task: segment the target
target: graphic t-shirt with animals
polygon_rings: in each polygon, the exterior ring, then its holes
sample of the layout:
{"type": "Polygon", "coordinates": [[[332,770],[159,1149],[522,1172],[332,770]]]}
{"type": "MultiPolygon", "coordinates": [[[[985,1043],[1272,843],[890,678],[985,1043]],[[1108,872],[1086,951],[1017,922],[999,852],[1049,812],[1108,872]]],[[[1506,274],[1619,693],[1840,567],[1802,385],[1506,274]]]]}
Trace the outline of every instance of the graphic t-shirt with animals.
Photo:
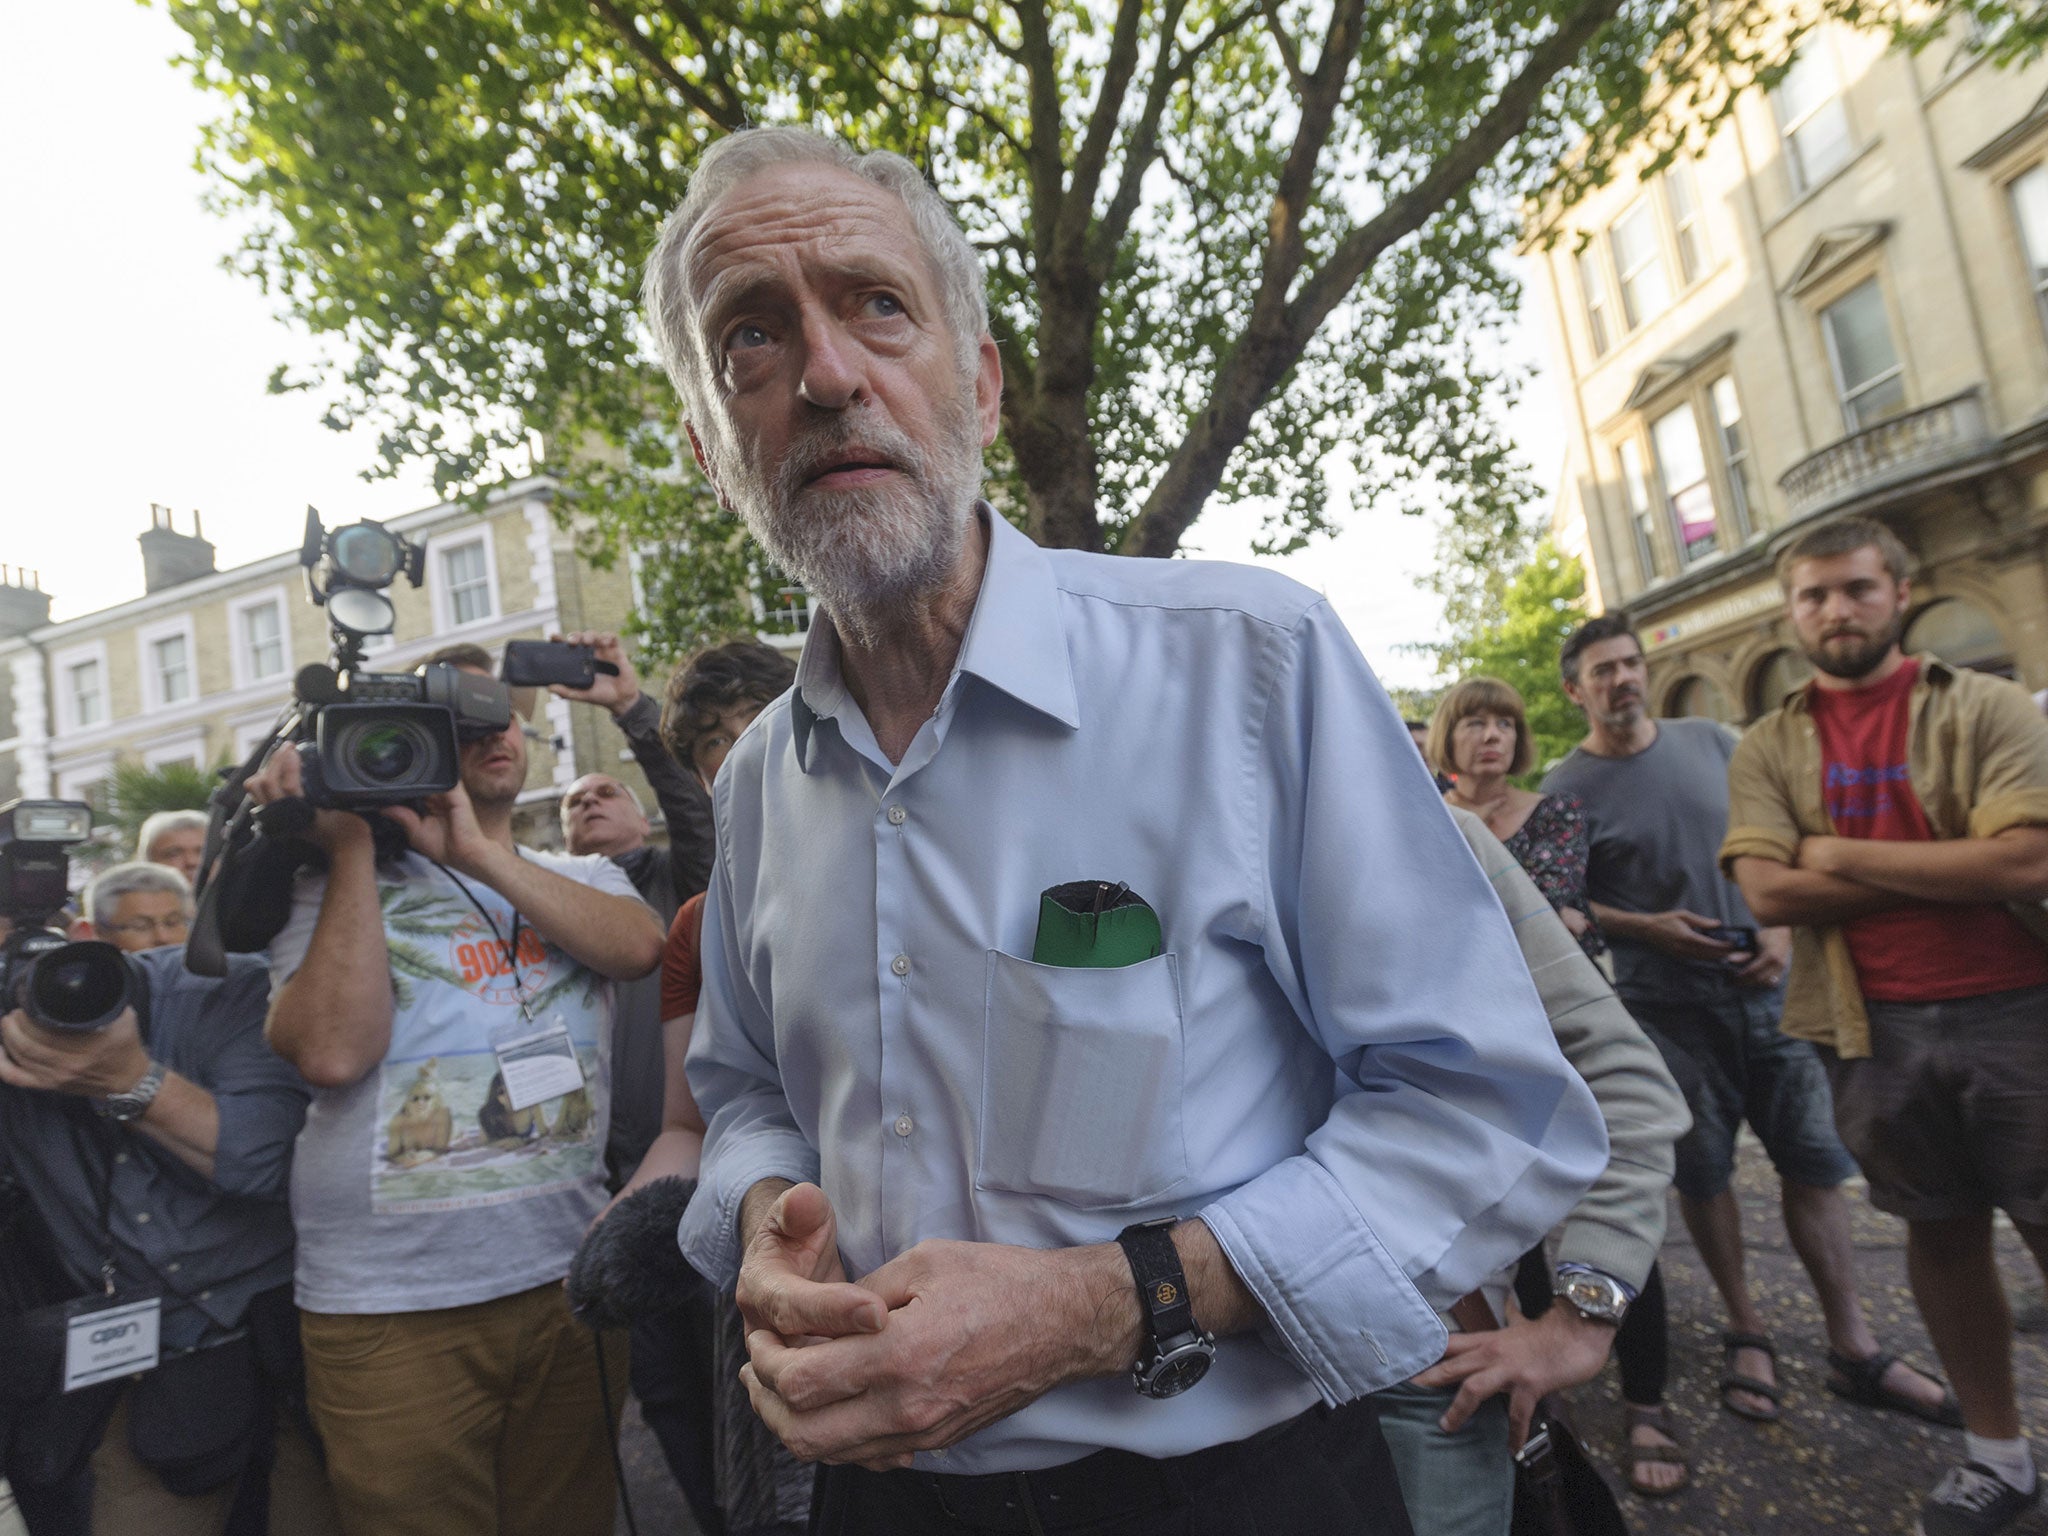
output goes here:
{"type": "MultiPolygon", "coordinates": [[[[296,1288],[300,1307],[332,1313],[408,1312],[472,1304],[542,1285],[564,1276],[586,1225],[605,1203],[603,1158],[608,1104],[613,985],[522,925],[499,893],[409,853],[377,870],[394,994],[392,1039],[385,1061],[352,1086],[317,1092],[293,1157],[292,1210],[298,1233],[296,1288]],[[586,1086],[515,1109],[493,1045],[556,1023],[567,1029],[586,1086]],[[455,882],[457,877],[489,913],[497,933],[455,882]]],[[[325,878],[307,874],[297,884],[291,918],[268,951],[274,986],[281,986],[301,965],[317,922],[325,878]]],[[[607,894],[638,896],[619,867],[600,855],[578,857],[521,850],[524,858],[607,894]]]]}

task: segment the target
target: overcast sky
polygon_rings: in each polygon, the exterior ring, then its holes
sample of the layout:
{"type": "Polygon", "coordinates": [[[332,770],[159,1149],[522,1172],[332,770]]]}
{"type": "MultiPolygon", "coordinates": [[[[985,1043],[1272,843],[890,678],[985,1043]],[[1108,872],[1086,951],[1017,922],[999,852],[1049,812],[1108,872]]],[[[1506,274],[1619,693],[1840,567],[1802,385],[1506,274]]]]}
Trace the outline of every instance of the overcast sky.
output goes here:
{"type": "MultiPolygon", "coordinates": [[[[75,58],[80,35],[92,38],[89,94],[73,68],[16,69],[0,99],[0,206],[8,209],[10,236],[0,247],[0,454],[8,479],[0,525],[0,564],[37,569],[61,620],[138,595],[143,587],[135,536],[148,526],[151,502],[171,505],[183,530],[196,508],[225,568],[296,544],[307,502],[335,523],[396,515],[435,500],[425,472],[368,484],[359,475],[375,458],[370,433],[337,434],[321,426],[319,392],[269,397],[264,383],[276,364],[309,362],[313,344],[275,316],[257,285],[220,270],[236,229],[200,207],[204,181],[192,165],[199,123],[212,106],[169,61],[184,39],[162,11],[125,0],[71,0],[66,5],[9,7],[9,51],[16,60],[75,58]]],[[[1431,531],[1423,520],[1380,515],[1275,566],[1327,594],[1388,682],[1423,683],[1428,666],[1398,648],[1436,632],[1438,605],[1413,582],[1430,557],[1431,531]]],[[[1217,558],[1248,559],[1255,511],[1212,505],[1186,540],[1190,549],[1217,558]]],[[[1554,474],[1555,415],[1547,382],[1536,382],[1514,423],[1546,484],[1554,474]]]]}

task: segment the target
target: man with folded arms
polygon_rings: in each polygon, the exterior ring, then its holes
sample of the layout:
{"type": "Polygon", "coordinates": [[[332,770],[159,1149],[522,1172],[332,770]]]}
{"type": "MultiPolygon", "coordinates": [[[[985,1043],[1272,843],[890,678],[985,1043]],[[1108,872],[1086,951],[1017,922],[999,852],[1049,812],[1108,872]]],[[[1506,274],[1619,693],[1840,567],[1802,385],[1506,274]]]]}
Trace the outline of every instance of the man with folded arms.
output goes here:
{"type": "Polygon", "coordinates": [[[1818,1042],[1830,1073],[1837,1125],[1867,1177],[1872,1203],[1908,1222],[1908,1275],[1931,1338],[1953,1383],[1966,1429],[1965,1459],[1939,1482],[1921,1509],[1924,1536],[1986,1536],[2007,1529],[2041,1500],[2037,1472],[2019,1418],[2011,1369],[2012,1321],[1992,1249],[1992,1211],[2003,1208],[2044,1267],[2048,1251],[2048,948],[2016,914],[2048,897],[2048,726],[2018,685],[1904,653],[1899,643],[1911,598],[1910,555],[1894,534],[1878,522],[1851,518],[1813,531],[1792,546],[1779,567],[1795,632],[1818,675],[1746,735],[1730,764],[1730,828],[1720,854],[1761,921],[1795,925],[1794,969],[1782,1019],[1785,1032],[1818,1042]]]}
{"type": "Polygon", "coordinates": [[[688,1077],[710,1124],[698,1191],[679,1232],[691,1263],[739,1296],[754,1406],[798,1456],[821,1461],[817,1531],[1404,1532],[1408,1525],[1366,1394],[1425,1369],[1445,1351],[1437,1315],[1569,1210],[1606,1157],[1598,1111],[1558,1052],[1507,922],[1378,684],[1325,602],[1269,572],[1040,550],[978,499],[982,452],[999,427],[1001,372],[973,250],[911,164],[798,130],[751,130],[709,151],[649,263],[649,316],[710,483],[819,605],[796,682],[735,744],[712,792],[719,839],[704,918],[702,999],[688,1077]],[[1083,927],[1142,901],[1158,916],[1158,953],[1121,966],[1054,966],[1028,960],[1049,888],[1081,884],[1083,927]]]}

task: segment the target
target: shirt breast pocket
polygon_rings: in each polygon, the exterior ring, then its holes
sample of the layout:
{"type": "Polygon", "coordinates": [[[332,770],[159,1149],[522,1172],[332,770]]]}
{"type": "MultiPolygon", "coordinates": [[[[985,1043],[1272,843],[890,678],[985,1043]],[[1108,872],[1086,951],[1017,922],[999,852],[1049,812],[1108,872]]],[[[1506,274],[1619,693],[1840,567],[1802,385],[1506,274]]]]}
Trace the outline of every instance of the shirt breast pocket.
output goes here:
{"type": "Polygon", "coordinates": [[[1188,1177],[1188,1161],[1183,1131],[1184,1040],[1177,956],[1170,953],[1117,969],[1050,967],[989,950],[986,998],[984,1075],[976,1183],[981,1189],[1050,1197],[1084,1210],[1140,1205],[1165,1194],[1188,1177]]]}

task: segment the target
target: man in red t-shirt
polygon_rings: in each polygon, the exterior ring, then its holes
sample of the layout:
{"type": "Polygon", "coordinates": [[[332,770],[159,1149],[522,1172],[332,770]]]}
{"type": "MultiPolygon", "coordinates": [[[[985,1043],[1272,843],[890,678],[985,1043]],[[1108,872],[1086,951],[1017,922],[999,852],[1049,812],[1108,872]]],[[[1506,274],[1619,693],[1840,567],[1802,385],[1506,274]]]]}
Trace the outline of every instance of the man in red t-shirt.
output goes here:
{"type": "Polygon", "coordinates": [[[1907,1220],[1909,1279],[1930,1335],[1954,1384],[1966,1427],[1965,1461],[1945,1474],[1921,1508],[1923,1536],[1993,1536],[2040,1502],[2040,1483],[2019,1418],[2011,1371],[2011,1320],[1992,1248],[1992,1212],[2003,1209],[2048,1271],[2048,948],[2021,915],[2039,920],[2048,889],[2048,724],[2017,685],[1902,653],[1899,642],[1911,596],[1908,552],[1882,524],[1855,518],[1814,530],[1791,547],[1780,567],[1795,630],[1818,676],[1750,731],[1730,763],[1731,817],[1721,856],[1760,921],[1797,927],[1783,1028],[1823,1046],[1842,1139],[1862,1165],[1874,1204],[1907,1220]]]}

